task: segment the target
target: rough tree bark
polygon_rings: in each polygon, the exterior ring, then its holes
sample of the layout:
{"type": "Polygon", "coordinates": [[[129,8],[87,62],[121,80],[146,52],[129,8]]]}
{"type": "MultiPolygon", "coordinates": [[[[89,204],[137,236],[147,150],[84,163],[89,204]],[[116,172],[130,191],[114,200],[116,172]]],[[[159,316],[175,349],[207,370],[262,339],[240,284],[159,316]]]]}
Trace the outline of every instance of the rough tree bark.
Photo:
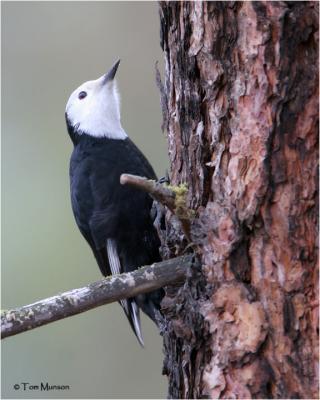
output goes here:
{"type": "Polygon", "coordinates": [[[165,58],[165,75],[163,84],[158,76],[163,112],[163,127],[167,132],[171,172],[171,185],[187,184],[186,204],[191,210],[190,244],[175,217],[170,211],[166,211],[166,231],[162,233],[162,251],[165,258],[176,256],[193,249],[201,260],[202,270],[192,269],[183,288],[168,291],[163,306],[167,319],[163,334],[165,351],[164,372],[169,378],[169,398],[318,398],[317,366],[318,346],[317,276],[318,152],[318,2],[160,2],[161,44],[165,58]]]}

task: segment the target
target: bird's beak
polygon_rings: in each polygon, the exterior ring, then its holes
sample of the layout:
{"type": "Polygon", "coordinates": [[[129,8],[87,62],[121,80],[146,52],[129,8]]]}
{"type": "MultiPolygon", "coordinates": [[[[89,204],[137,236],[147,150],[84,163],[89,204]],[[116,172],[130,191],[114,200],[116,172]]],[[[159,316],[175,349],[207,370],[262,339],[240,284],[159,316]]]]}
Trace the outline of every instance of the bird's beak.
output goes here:
{"type": "Polygon", "coordinates": [[[105,84],[113,80],[116,73],[119,65],[120,64],[120,60],[121,59],[117,60],[108,72],[104,75],[102,84],[104,85],[105,84]]]}

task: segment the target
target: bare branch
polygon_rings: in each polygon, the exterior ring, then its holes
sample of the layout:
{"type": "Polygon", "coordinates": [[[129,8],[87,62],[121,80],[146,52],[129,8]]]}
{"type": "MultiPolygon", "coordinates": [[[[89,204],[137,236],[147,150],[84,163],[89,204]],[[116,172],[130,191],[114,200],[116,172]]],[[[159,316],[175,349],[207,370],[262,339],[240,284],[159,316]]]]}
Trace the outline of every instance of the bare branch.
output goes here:
{"type": "Polygon", "coordinates": [[[29,305],[10,310],[3,311],[1,315],[1,338],[6,338],[37,327],[95,308],[99,306],[152,291],[164,286],[177,283],[185,278],[187,269],[192,263],[192,256],[187,255],[140,268],[133,272],[109,277],[99,281],[92,283],[87,286],[69,291],[37,302],[29,305]]]}
{"type": "Polygon", "coordinates": [[[167,207],[174,213],[175,205],[175,193],[170,189],[165,187],[157,181],[148,179],[147,178],[129,174],[122,174],[120,177],[120,182],[123,186],[127,184],[133,186],[150,194],[154,200],[159,202],[167,207]]]}
{"type": "Polygon", "coordinates": [[[157,181],[148,179],[147,178],[129,174],[122,174],[120,177],[120,183],[124,185],[127,184],[149,193],[153,199],[165,206],[180,220],[182,228],[188,241],[191,242],[190,233],[190,222],[193,217],[193,211],[187,208],[185,196],[187,189],[185,185],[181,185],[174,188],[174,190],[168,187],[165,187],[157,181]]]}

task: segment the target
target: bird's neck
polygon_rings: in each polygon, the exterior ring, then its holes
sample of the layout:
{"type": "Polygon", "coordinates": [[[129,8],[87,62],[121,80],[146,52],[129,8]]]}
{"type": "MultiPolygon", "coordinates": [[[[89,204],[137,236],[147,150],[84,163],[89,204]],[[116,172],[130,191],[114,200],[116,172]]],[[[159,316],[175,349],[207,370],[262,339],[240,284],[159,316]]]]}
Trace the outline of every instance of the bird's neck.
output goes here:
{"type": "Polygon", "coordinates": [[[75,145],[84,140],[87,141],[91,139],[93,142],[105,139],[123,140],[127,138],[127,135],[123,129],[120,123],[118,127],[112,126],[109,127],[106,125],[104,133],[95,134],[95,132],[86,131],[82,131],[78,126],[74,126],[71,122],[66,115],[66,122],[69,135],[74,145],[75,145]]]}

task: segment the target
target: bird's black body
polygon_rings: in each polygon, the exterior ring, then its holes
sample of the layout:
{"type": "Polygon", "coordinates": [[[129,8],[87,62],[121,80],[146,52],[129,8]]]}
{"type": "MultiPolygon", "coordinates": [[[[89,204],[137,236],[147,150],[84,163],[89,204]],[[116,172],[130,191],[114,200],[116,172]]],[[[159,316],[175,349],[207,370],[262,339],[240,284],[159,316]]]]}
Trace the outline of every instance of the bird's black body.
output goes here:
{"type": "MultiPolygon", "coordinates": [[[[96,80],[85,82],[72,93],[66,105],[66,119],[68,131],[74,146],[70,162],[70,179],[72,207],[77,224],[81,232],[91,247],[103,276],[132,271],[140,267],[160,260],[159,251],[160,242],[153,224],[151,214],[152,200],[149,195],[132,187],[120,185],[120,175],[126,173],[156,179],[155,173],[146,158],[128,137],[121,125],[120,116],[120,101],[114,77],[120,62],[119,59],[106,74],[96,80]]],[[[134,298],[119,300],[139,341],[143,345],[139,313],[140,307],[153,321],[158,322],[160,303],[163,296],[163,289],[139,296],[134,298]]]]}
{"type": "MultiPolygon", "coordinates": [[[[91,247],[101,271],[104,276],[111,275],[106,243],[109,238],[114,240],[121,264],[121,272],[128,272],[160,260],[159,251],[159,240],[150,213],[153,200],[145,193],[129,186],[120,184],[120,174],[127,173],[142,176],[152,179],[157,179],[151,166],[145,157],[129,138],[123,140],[93,137],[84,133],[79,134],[66,118],[69,134],[74,144],[74,148],[70,162],[70,181],[72,206],[76,222],[81,232],[91,247]]],[[[159,308],[163,292],[159,290],[147,295],[141,295],[135,299],[138,306],[155,321],[155,310],[159,308]]]]}

